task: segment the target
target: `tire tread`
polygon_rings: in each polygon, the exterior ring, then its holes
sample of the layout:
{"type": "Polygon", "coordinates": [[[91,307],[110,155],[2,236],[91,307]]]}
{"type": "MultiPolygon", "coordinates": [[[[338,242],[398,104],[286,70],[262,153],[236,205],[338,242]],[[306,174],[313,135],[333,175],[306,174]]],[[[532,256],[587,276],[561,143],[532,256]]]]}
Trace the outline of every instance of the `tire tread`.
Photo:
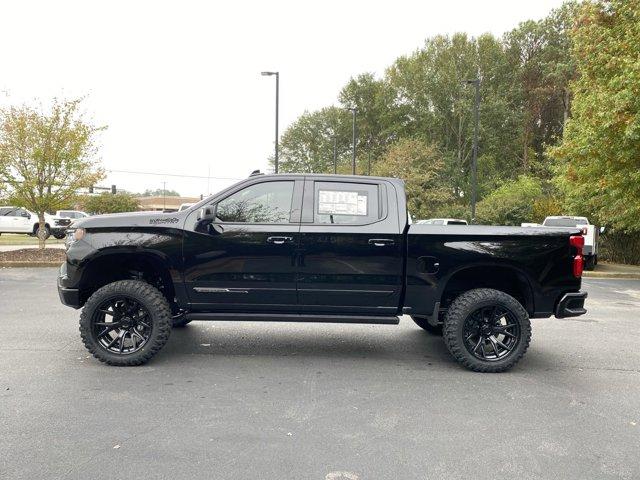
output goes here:
{"type": "Polygon", "coordinates": [[[464,292],[455,299],[449,308],[446,315],[443,328],[443,337],[448,350],[455,359],[466,368],[476,372],[491,373],[503,372],[511,368],[522,358],[529,346],[531,338],[531,326],[527,312],[515,298],[501,291],[487,288],[480,288],[464,292]],[[514,356],[508,358],[509,362],[483,362],[468,355],[465,346],[458,341],[457,332],[460,322],[464,322],[466,318],[465,312],[472,306],[488,301],[498,301],[509,306],[519,318],[522,335],[520,341],[522,345],[514,356]]]}

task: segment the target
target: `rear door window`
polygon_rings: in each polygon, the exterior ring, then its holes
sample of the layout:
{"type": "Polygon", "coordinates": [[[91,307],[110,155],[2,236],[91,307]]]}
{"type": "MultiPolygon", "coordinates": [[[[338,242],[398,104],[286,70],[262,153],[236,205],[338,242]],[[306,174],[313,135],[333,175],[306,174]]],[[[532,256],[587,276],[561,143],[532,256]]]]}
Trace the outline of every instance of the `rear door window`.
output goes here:
{"type": "Polygon", "coordinates": [[[323,224],[369,224],[377,221],[382,217],[379,186],[375,184],[367,184],[340,182],[315,182],[314,199],[314,223],[323,224]]]}

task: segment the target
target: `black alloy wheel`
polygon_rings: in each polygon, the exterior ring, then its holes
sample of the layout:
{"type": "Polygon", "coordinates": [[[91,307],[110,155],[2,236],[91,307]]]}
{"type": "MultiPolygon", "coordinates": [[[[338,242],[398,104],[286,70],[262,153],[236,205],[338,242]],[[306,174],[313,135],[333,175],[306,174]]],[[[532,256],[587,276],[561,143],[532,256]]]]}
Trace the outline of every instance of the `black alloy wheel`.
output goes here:
{"type": "Polygon", "coordinates": [[[491,362],[501,360],[514,351],[520,340],[520,325],[514,314],[502,306],[494,305],[495,306],[482,307],[472,312],[465,320],[463,330],[464,345],[470,353],[478,359],[491,362]]]}
{"type": "Polygon", "coordinates": [[[122,355],[132,354],[140,350],[149,341],[153,328],[148,310],[133,298],[121,294],[103,301],[94,314],[92,324],[93,333],[100,346],[111,353],[122,355]]]}

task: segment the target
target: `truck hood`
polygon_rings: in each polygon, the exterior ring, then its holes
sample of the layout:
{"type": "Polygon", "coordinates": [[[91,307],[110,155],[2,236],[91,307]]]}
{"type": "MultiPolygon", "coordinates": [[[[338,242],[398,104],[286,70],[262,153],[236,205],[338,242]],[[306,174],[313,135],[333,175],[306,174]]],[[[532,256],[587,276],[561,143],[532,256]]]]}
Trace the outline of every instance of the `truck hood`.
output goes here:
{"type": "Polygon", "coordinates": [[[152,211],[144,212],[134,212],[97,215],[77,220],[73,223],[73,227],[90,229],[95,228],[132,227],[155,227],[159,228],[178,227],[182,226],[187,210],[180,212],[165,213],[152,211]]]}

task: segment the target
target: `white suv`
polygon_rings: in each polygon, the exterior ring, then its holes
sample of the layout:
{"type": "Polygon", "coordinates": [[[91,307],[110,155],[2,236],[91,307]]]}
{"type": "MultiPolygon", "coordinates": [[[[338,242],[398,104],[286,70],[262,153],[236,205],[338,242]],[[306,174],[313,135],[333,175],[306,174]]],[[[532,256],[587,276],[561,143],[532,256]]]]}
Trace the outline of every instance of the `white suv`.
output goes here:
{"type": "MultiPolygon", "coordinates": [[[[24,208],[12,206],[4,206],[0,208],[0,233],[21,233],[35,235],[39,227],[38,215],[24,208]]],[[[45,238],[48,238],[51,233],[51,226],[53,222],[53,217],[45,213],[45,238]]]]}

